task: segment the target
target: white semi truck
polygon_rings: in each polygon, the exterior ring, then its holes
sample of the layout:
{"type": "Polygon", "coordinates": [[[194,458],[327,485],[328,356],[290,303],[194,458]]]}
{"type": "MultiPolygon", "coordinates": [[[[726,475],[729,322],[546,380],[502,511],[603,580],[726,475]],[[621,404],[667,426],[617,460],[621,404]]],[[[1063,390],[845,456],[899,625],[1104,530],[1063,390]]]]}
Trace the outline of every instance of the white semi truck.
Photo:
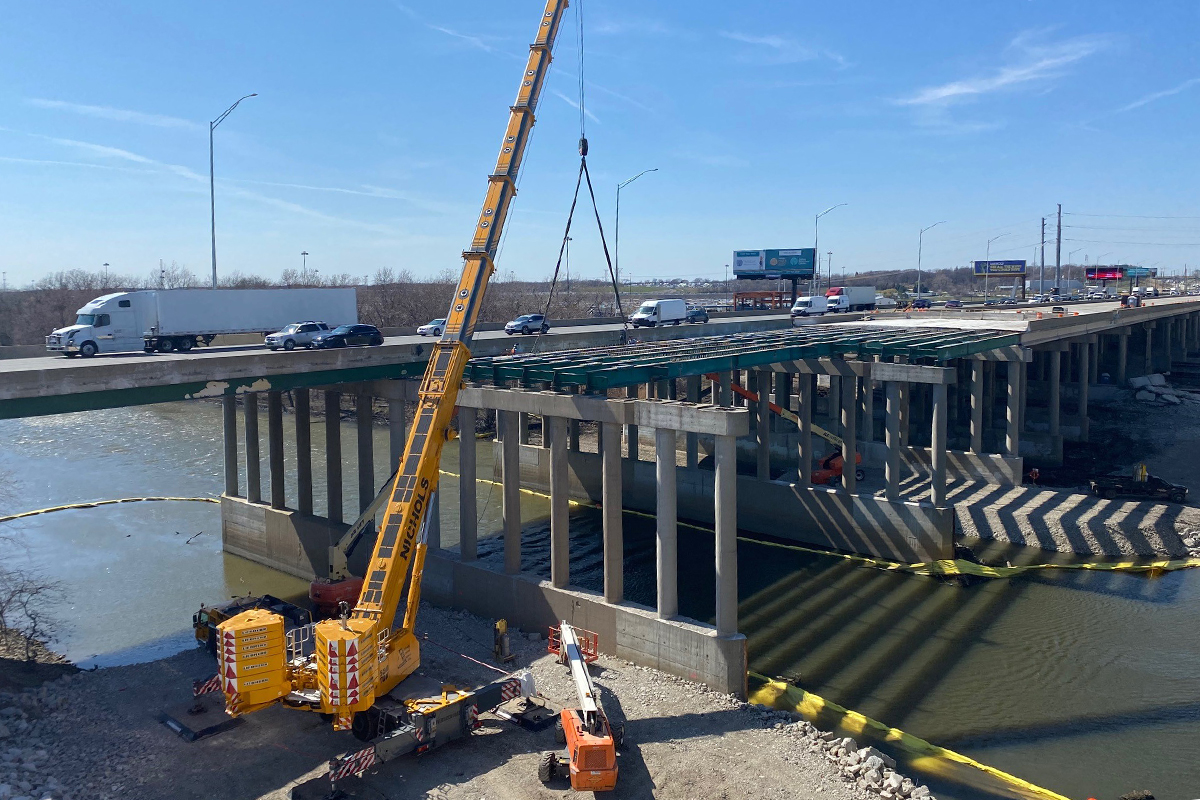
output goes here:
{"type": "Polygon", "coordinates": [[[832,287],[826,293],[829,311],[834,312],[867,311],[876,310],[876,291],[874,286],[856,286],[854,287],[832,287]]]}
{"type": "Polygon", "coordinates": [[[207,345],[218,335],[256,333],[266,335],[292,323],[311,320],[327,322],[331,326],[358,322],[356,289],[352,288],[305,288],[298,289],[185,289],[136,291],[110,294],[94,299],[78,310],[75,324],[54,331],[46,337],[47,350],[71,357],[77,355],[88,357],[101,353],[139,351],[154,352],[187,351],[198,345],[207,345]]]}

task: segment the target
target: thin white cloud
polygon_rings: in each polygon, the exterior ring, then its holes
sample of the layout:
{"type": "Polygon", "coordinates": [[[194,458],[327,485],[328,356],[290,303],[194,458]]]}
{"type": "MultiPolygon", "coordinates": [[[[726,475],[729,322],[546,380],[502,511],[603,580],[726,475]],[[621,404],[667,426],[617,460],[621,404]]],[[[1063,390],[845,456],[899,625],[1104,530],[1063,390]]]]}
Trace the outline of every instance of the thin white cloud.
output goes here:
{"type": "Polygon", "coordinates": [[[1144,106],[1157,100],[1183,92],[1195,85],[1200,84],[1200,78],[1192,78],[1172,88],[1152,93],[1118,109],[1116,113],[1123,113],[1144,106]]]}
{"type": "Polygon", "coordinates": [[[403,201],[423,210],[441,214],[454,214],[464,212],[465,207],[421,197],[408,192],[370,185],[365,185],[360,188],[337,187],[242,179],[231,179],[231,182],[321,192],[333,193],[403,201]]]}
{"type": "Polygon", "coordinates": [[[719,36],[753,47],[739,55],[739,60],[751,63],[782,65],[826,59],[835,63],[840,67],[848,66],[847,60],[839,54],[828,50],[814,48],[804,44],[795,39],[774,34],[757,35],[736,31],[721,31],[719,36]]]}
{"type": "MultiPolygon", "coordinates": [[[[580,110],[580,104],[561,91],[551,89],[551,93],[557,96],[569,105],[577,110],[580,110]]],[[[584,109],[584,113],[588,119],[592,120],[598,124],[602,124],[595,114],[589,109],[584,109]]]]}
{"type": "Polygon", "coordinates": [[[25,101],[30,105],[45,109],[65,111],[81,115],[122,122],[128,122],[166,128],[176,128],[199,129],[199,125],[189,120],[164,115],[152,114],[104,106],[89,105],[41,98],[30,98],[25,101]]]}
{"type": "MultiPolygon", "coordinates": [[[[159,171],[175,175],[195,184],[208,184],[209,178],[185,166],[161,162],[120,148],[68,139],[35,135],[60,145],[74,148],[108,158],[113,158],[151,167],[159,171]]],[[[383,234],[395,234],[394,227],[334,216],[301,205],[234,186],[226,186],[223,191],[285,211],[332,224],[346,226],[383,234]]]]}
{"type": "Polygon", "coordinates": [[[159,165],[159,162],[119,148],[68,139],[49,137],[44,137],[57,144],[79,149],[105,157],[121,159],[135,163],[151,165],[159,165]]]}
{"type": "Polygon", "coordinates": [[[486,53],[522,60],[522,56],[507,51],[493,45],[481,36],[463,33],[448,27],[431,22],[414,9],[403,3],[393,0],[392,5],[408,17],[429,29],[463,42],[472,47],[486,53]]]}
{"type": "Polygon", "coordinates": [[[896,101],[901,105],[919,106],[944,105],[1027,84],[1045,81],[1062,75],[1065,68],[1106,48],[1111,43],[1106,36],[1082,36],[1047,44],[1036,43],[1036,32],[1025,32],[1013,39],[1007,49],[1020,55],[1015,62],[991,74],[973,77],[925,88],[910,96],[896,101]]]}
{"type": "MultiPolygon", "coordinates": [[[[34,165],[45,166],[61,166],[105,170],[117,170],[128,169],[114,166],[83,162],[40,159],[34,159],[5,156],[0,156],[0,162],[34,165]]],[[[145,171],[143,170],[129,170],[132,171],[145,171]]]]}

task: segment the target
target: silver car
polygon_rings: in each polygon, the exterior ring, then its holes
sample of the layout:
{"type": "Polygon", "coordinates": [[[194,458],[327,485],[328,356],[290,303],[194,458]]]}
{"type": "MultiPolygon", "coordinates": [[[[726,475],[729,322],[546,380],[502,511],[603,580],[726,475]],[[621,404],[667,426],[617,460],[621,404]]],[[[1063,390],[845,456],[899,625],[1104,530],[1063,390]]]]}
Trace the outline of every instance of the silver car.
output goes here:
{"type": "Polygon", "coordinates": [[[265,339],[266,346],[272,350],[282,349],[289,352],[299,346],[311,349],[312,339],[316,336],[329,330],[329,325],[323,322],[310,320],[287,325],[278,332],[268,335],[265,339]]]}

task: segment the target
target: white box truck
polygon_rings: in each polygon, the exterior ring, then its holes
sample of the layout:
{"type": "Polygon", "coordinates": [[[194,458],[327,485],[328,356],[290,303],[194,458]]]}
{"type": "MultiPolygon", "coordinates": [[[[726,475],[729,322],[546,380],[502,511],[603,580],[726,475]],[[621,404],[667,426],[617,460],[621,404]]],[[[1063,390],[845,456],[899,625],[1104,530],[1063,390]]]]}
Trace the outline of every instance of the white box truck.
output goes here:
{"type": "Polygon", "coordinates": [[[96,298],[78,310],[76,324],[52,332],[46,339],[47,351],[88,357],[101,353],[140,351],[153,352],[186,351],[197,345],[208,345],[217,335],[255,333],[266,335],[291,323],[311,320],[328,322],[331,326],[357,322],[357,301],[355,288],[306,288],[302,289],[193,289],[155,290],[115,293],[96,298]]]}
{"type": "Polygon", "coordinates": [[[671,324],[678,325],[685,321],[687,316],[686,302],[681,299],[666,299],[664,300],[646,300],[630,318],[631,324],[635,327],[645,326],[650,327],[671,324]]]}
{"type": "Polygon", "coordinates": [[[828,309],[828,301],[826,297],[822,296],[803,296],[797,298],[791,310],[791,315],[793,318],[800,317],[824,315],[828,309]]]}
{"type": "Polygon", "coordinates": [[[876,294],[875,287],[832,287],[826,293],[829,311],[834,312],[867,311],[875,310],[876,306],[875,300],[876,294]]]}

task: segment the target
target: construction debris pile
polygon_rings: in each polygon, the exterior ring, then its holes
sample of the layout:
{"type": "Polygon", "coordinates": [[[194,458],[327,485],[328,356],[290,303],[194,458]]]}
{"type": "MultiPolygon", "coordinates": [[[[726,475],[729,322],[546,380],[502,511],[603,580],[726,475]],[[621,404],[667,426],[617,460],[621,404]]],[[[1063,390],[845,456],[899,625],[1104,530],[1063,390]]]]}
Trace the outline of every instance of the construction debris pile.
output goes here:
{"type": "Polygon", "coordinates": [[[935,800],[927,786],[918,784],[911,778],[896,772],[896,761],[874,747],[859,748],[854,739],[841,736],[835,732],[823,732],[808,722],[789,712],[766,709],[763,715],[768,726],[806,745],[812,751],[822,753],[837,766],[844,781],[864,791],[875,794],[884,799],[935,800]]]}
{"type": "Polygon", "coordinates": [[[1169,385],[1164,375],[1160,374],[1134,377],[1129,380],[1129,387],[1134,390],[1134,398],[1139,401],[1161,405],[1180,405],[1186,403],[1196,404],[1200,405],[1200,391],[1187,390],[1169,385]]]}

